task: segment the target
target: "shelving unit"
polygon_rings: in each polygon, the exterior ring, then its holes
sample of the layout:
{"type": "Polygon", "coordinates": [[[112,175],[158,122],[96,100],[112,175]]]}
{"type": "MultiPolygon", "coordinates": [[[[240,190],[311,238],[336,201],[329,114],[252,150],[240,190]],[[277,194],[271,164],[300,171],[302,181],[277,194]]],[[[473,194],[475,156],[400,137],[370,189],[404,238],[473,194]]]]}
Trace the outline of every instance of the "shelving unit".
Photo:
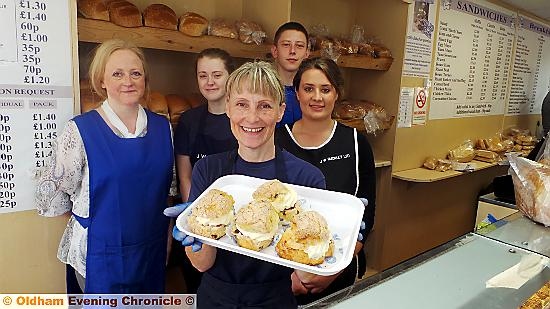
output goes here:
{"type": "MultiPolygon", "coordinates": [[[[270,49],[271,45],[267,44],[258,45],[254,44],[244,44],[237,40],[212,36],[192,37],[184,35],[178,31],[147,27],[128,28],[119,26],[110,22],[83,18],[78,18],[77,23],[79,41],[95,43],[100,43],[106,40],[114,38],[119,38],[131,40],[140,47],[156,49],[177,51],[193,53],[197,53],[206,48],[217,47],[221,47],[226,50],[234,57],[253,59],[266,59],[270,58],[270,49]]],[[[342,55],[337,62],[342,67],[375,70],[388,70],[393,62],[393,58],[374,58],[362,55],[342,55]]],[[[318,52],[311,55],[318,55],[318,52]]]]}
{"type": "Polygon", "coordinates": [[[476,167],[474,171],[470,172],[461,172],[452,170],[443,172],[441,172],[420,167],[421,168],[416,168],[392,173],[392,177],[398,179],[410,182],[419,182],[426,183],[438,181],[471,173],[492,167],[498,165],[498,163],[490,163],[474,160],[473,163],[476,163],[476,167]]]}

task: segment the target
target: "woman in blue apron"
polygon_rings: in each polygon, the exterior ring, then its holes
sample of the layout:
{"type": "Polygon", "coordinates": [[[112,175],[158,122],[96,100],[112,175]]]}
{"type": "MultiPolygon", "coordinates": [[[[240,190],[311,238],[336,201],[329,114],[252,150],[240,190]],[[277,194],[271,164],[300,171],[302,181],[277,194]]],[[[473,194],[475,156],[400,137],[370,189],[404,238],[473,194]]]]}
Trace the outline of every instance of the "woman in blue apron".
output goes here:
{"type": "Polygon", "coordinates": [[[324,173],[328,190],[348,193],[368,200],[362,219],[366,225],[365,230],[360,232],[360,236],[355,249],[355,256],[350,265],[341,272],[335,275],[301,281],[298,276],[293,276],[294,286],[305,287],[296,291],[298,304],[306,304],[353,285],[356,279],[362,277],[366,269],[366,258],[362,248],[367,237],[374,224],[376,181],[374,159],[372,150],[365,136],[358,134],[357,130],[343,125],[331,119],[331,115],[337,99],[342,97],[344,80],[336,63],[328,58],[315,58],[304,60],[294,77],[293,85],[300,103],[303,117],[293,124],[287,124],[276,132],[276,143],[298,157],[318,167],[324,173]]]}
{"type": "MultiPolygon", "coordinates": [[[[324,176],[317,168],[285,151],[275,147],[274,140],[275,125],[282,117],[284,110],[284,91],[275,71],[269,63],[260,61],[246,63],[231,74],[227,83],[227,114],[230,120],[231,130],[239,145],[237,150],[211,155],[198,161],[193,170],[190,200],[195,200],[215,179],[228,174],[239,174],[268,179],[278,179],[284,182],[305,186],[321,188],[325,187],[324,176]]],[[[291,280],[292,269],[206,245],[196,252],[199,243],[186,247],[186,252],[194,266],[204,274],[197,293],[197,308],[296,308],[297,304],[292,291],[291,280]]],[[[174,235],[176,239],[181,240],[180,233],[176,228],[174,235]]]]}
{"type": "Polygon", "coordinates": [[[166,246],[168,223],[162,212],[165,207],[173,178],[173,151],[169,123],[166,118],[143,109],[139,104],[148,91],[148,73],[143,52],[133,44],[120,40],[111,40],[103,43],[97,48],[89,70],[90,80],[94,91],[106,100],[99,108],[78,116],[69,122],[59,138],[55,147],[52,164],[42,171],[37,190],[37,207],[40,214],[46,216],[56,216],[71,210],[72,215],[62,238],[58,253],[59,259],[76,270],[76,276],[84,293],[151,293],[164,293],[166,246]]]}
{"type": "MultiPolygon", "coordinates": [[[[225,87],[228,76],[235,70],[236,66],[231,56],[224,50],[216,48],[204,49],[198,56],[196,63],[197,84],[202,95],[208,103],[182,113],[175,131],[174,140],[174,148],[176,155],[176,163],[178,174],[180,193],[183,202],[187,202],[191,185],[191,171],[196,162],[207,155],[218,153],[237,148],[237,142],[231,132],[229,124],[229,119],[225,113],[225,96],[226,92],[225,87]]],[[[186,292],[196,294],[201,275],[191,264],[184,252],[180,242],[173,242],[171,260],[175,261],[181,268],[185,282],[186,292]]]]}

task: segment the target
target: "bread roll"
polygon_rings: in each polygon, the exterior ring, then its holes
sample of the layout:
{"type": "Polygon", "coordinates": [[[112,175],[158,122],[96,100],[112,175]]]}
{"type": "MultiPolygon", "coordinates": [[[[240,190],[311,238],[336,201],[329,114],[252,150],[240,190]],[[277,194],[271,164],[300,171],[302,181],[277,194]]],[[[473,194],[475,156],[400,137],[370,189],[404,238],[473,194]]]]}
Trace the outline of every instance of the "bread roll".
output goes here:
{"type": "Polygon", "coordinates": [[[192,232],[199,235],[215,239],[218,239],[224,236],[226,231],[226,227],[234,221],[234,209],[233,211],[234,200],[231,195],[223,191],[216,189],[211,189],[200,199],[192,210],[191,215],[187,218],[189,226],[192,232]]]}
{"type": "Polygon", "coordinates": [[[127,27],[138,27],[143,26],[141,13],[137,7],[133,4],[127,1],[123,0],[116,0],[109,3],[108,6],[110,20],[114,23],[120,26],[127,27]]]}
{"type": "Polygon", "coordinates": [[[152,4],[145,9],[143,13],[144,26],[166,29],[171,30],[177,30],[178,24],[178,19],[176,14],[169,6],[162,4],[152,4]]]}
{"type": "Polygon", "coordinates": [[[171,125],[176,126],[182,113],[190,109],[191,108],[190,104],[186,101],[180,96],[176,94],[169,94],[165,96],[167,102],[170,119],[171,125]]]}
{"type": "Polygon", "coordinates": [[[204,97],[199,93],[190,93],[185,96],[185,99],[191,106],[193,108],[197,107],[206,103],[204,97]]]}
{"type": "Polygon", "coordinates": [[[179,20],[179,31],[189,36],[197,37],[203,35],[207,32],[208,24],[208,20],[202,16],[196,13],[191,12],[187,12],[181,16],[179,20]]]}
{"type": "Polygon", "coordinates": [[[255,251],[259,251],[270,245],[278,229],[279,217],[275,209],[269,201],[258,201],[254,200],[239,209],[236,215],[235,222],[232,229],[232,232],[239,246],[255,251]]]}
{"type": "Polygon", "coordinates": [[[77,4],[78,12],[82,14],[85,18],[109,21],[109,13],[106,4],[101,0],[78,0],[77,4]]]}
{"type": "Polygon", "coordinates": [[[158,114],[160,114],[168,118],[169,120],[169,113],[167,101],[164,95],[159,92],[155,91],[151,91],[151,92],[148,98],[146,105],[149,110],[158,114]]]}

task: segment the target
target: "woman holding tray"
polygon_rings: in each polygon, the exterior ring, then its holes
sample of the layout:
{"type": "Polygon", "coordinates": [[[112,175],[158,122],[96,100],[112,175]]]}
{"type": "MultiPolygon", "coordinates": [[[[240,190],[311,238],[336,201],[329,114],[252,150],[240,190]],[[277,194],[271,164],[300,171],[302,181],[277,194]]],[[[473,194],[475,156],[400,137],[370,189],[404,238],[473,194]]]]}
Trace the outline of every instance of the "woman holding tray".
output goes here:
{"type": "Polygon", "coordinates": [[[357,277],[361,278],[366,269],[365,253],[361,249],[374,223],[376,181],[373,154],[366,137],[360,134],[354,129],[341,124],[331,119],[331,115],[336,102],[342,95],[344,83],[340,70],[335,62],[327,58],[312,58],[303,61],[294,78],[293,83],[302,112],[302,118],[293,124],[288,124],[277,130],[276,137],[277,144],[298,157],[313,164],[321,170],[325,177],[328,190],[343,192],[367,199],[368,203],[363,215],[363,220],[366,224],[365,230],[361,233],[355,249],[355,257],[349,266],[340,273],[332,276],[318,276],[312,279],[293,277],[293,286],[304,285],[307,289],[307,293],[303,294],[303,289],[295,289],[295,294],[302,294],[297,296],[298,304],[306,304],[352,285],[357,277]]]}
{"type": "MultiPolygon", "coordinates": [[[[193,168],[189,200],[193,201],[219,177],[230,174],[241,174],[266,179],[278,179],[283,182],[312,187],[325,188],[324,175],[312,165],[275,146],[274,141],[274,134],[276,123],[281,120],[285,108],[283,88],[277,74],[269,63],[259,61],[246,63],[230,75],[226,85],[227,95],[226,112],[230,120],[231,131],[238,141],[238,149],[208,156],[198,161],[193,168]]],[[[244,307],[267,308],[296,308],[297,304],[292,291],[291,273],[292,269],[207,245],[203,245],[175,229],[174,237],[186,245],[186,252],[193,265],[200,271],[204,273],[197,294],[197,307],[202,308],[239,308],[244,307]]]]}

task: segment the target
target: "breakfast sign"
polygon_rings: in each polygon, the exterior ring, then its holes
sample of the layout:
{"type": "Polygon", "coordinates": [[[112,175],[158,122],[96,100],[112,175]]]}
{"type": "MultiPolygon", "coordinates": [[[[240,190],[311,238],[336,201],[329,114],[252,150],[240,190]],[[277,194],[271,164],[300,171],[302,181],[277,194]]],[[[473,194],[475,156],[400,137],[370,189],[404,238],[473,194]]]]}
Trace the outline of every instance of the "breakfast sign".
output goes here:
{"type": "Polygon", "coordinates": [[[72,53],[69,0],[48,1],[44,0],[0,0],[0,89],[0,213],[6,213],[33,209],[34,184],[33,177],[37,169],[45,165],[52,155],[53,143],[64,125],[73,115],[72,53]]]}

